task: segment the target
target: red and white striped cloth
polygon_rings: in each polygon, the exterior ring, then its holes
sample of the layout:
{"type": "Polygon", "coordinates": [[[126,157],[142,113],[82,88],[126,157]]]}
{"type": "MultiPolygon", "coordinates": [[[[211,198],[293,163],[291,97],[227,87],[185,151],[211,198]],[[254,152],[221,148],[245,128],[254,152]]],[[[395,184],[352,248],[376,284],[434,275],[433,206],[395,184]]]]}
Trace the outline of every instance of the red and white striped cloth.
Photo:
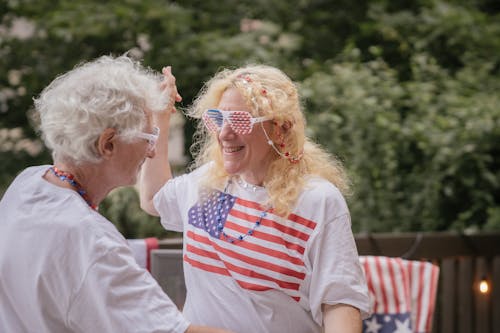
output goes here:
{"type": "Polygon", "coordinates": [[[363,327],[365,333],[399,333],[403,332],[424,333],[431,332],[438,283],[439,267],[431,263],[423,261],[412,261],[399,258],[392,258],[380,256],[361,256],[360,260],[366,276],[371,301],[373,315],[364,321],[363,327]]]}
{"type": "Polygon", "coordinates": [[[274,289],[281,290],[299,303],[300,299],[299,286],[306,276],[303,258],[306,244],[317,223],[292,214],[285,221],[270,210],[268,211],[258,203],[230,195],[226,193],[214,192],[208,200],[202,204],[198,204],[191,208],[188,214],[190,228],[187,232],[188,242],[184,256],[184,260],[194,267],[210,272],[233,277],[242,288],[253,290],[264,291],[274,289]],[[246,235],[250,229],[252,237],[245,238],[244,243],[238,240],[239,235],[246,235]],[[218,227],[219,220],[224,222],[224,234],[218,227]],[[253,229],[248,228],[249,223],[255,224],[253,229]],[[227,239],[234,240],[234,243],[228,242],[227,239]],[[259,252],[259,256],[254,255],[259,252]]]}
{"type": "Polygon", "coordinates": [[[151,268],[150,263],[151,259],[150,258],[151,251],[154,249],[158,249],[159,247],[158,239],[154,237],[139,239],[126,239],[133,253],[134,257],[139,265],[140,266],[150,271],[151,268]]]}

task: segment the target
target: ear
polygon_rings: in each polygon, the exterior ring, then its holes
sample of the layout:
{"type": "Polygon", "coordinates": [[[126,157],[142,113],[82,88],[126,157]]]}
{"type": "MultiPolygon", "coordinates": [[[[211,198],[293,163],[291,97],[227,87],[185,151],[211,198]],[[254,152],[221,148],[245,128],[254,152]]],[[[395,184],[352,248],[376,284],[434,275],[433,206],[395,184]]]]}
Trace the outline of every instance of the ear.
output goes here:
{"type": "Polygon", "coordinates": [[[291,122],[287,120],[286,120],[282,122],[281,125],[277,122],[276,121],[272,123],[277,127],[277,132],[278,130],[280,134],[286,134],[292,127],[293,126],[291,122]]]}
{"type": "Polygon", "coordinates": [[[286,120],[286,122],[285,120],[281,126],[282,129],[284,133],[288,132],[288,130],[292,128],[292,123],[290,121],[286,120]]]}
{"type": "Polygon", "coordinates": [[[106,128],[101,134],[98,139],[96,145],[97,150],[100,156],[105,159],[112,157],[115,152],[115,141],[117,137],[116,129],[112,128],[106,128]]]}

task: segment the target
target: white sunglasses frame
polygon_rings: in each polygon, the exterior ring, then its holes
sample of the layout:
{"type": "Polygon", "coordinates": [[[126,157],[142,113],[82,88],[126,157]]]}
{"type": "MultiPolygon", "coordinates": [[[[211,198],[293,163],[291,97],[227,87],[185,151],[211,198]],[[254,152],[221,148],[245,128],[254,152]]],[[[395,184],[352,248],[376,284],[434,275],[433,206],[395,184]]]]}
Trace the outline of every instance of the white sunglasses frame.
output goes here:
{"type": "MultiPolygon", "coordinates": [[[[209,115],[209,111],[215,111],[222,115],[222,124],[223,126],[225,120],[231,127],[234,131],[230,118],[230,115],[236,112],[242,112],[246,113],[250,115],[250,126],[253,127],[253,125],[257,123],[261,123],[265,121],[273,119],[272,116],[270,116],[252,117],[251,113],[249,111],[233,110],[229,111],[225,111],[213,108],[204,111],[204,116],[205,116],[211,120],[214,119],[209,115]]],[[[222,126],[219,126],[214,122],[217,127],[219,132],[222,128],[222,126]]],[[[248,135],[251,131],[251,130],[247,133],[248,135]]]]}
{"type": "Polygon", "coordinates": [[[160,133],[160,129],[158,127],[154,126],[153,129],[153,133],[148,133],[142,132],[135,134],[135,137],[140,138],[147,140],[149,145],[151,149],[154,147],[155,147],[157,141],[160,133]]]}

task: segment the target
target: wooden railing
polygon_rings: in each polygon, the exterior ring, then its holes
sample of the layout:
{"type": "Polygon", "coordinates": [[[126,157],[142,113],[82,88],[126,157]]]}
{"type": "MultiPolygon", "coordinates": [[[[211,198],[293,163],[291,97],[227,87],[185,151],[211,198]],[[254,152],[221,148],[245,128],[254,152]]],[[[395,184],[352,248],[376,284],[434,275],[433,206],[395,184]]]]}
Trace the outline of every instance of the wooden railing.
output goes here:
{"type": "MultiPolygon", "coordinates": [[[[448,233],[386,233],[382,234],[355,234],[359,255],[374,255],[394,257],[401,257],[405,259],[430,261],[440,266],[440,274],[436,308],[434,316],[433,333],[500,333],[500,233],[482,233],[470,234],[448,233]],[[486,293],[479,292],[479,283],[484,279],[488,283],[489,289],[486,293]]],[[[160,248],[167,249],[182,249],[182,239],[167,239],[160,241],[160,248]]]]}

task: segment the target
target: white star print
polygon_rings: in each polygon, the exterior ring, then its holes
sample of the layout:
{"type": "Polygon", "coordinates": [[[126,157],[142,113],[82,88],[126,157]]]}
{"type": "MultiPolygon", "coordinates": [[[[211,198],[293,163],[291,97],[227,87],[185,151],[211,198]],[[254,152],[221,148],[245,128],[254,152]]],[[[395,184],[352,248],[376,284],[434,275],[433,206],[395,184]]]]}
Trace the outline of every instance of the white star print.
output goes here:
{"type": "Polygon", "coordinates": [[[410,319],[408,318],[403,322],[402,322],[397,319],[395,321],[396,326],[396,330],[392,333],[412,333],[412,329],[408,326],[410,326],[410,319]]]}
{"type": "Polygon", "coordinates": [[[376,318],[374,315],[371,319],[367,320],[365,320],[366,328],[365,333],[378,333],[380,329],[381,327],[382,329],[382,325],[378,323],[376,318]]]}

